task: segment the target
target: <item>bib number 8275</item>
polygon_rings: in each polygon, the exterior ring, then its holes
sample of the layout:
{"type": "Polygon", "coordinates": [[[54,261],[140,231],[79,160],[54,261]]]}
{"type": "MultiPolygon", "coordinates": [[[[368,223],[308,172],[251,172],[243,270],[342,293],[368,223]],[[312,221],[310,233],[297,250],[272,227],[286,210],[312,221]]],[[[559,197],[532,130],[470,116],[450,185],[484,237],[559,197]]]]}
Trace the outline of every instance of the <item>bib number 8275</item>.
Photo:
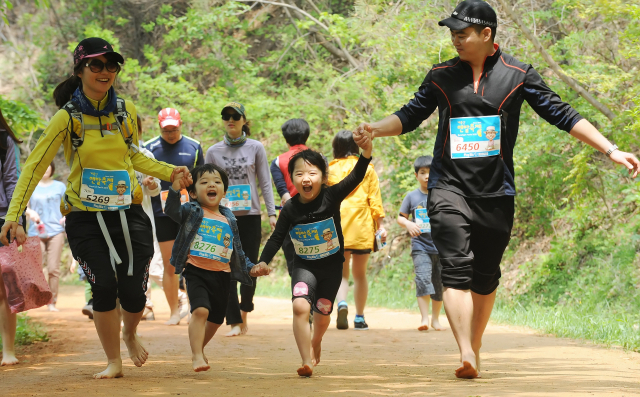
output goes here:
{"type": "Polygon", "coordinates": [[[320,253],[319,247],[317,246],[312,246],[310,247],[299,247],[298,249],[298,253],[301,254],[315,254],[320,253]]]}
{"type": "Polygon", "coordinates": [[[456,145],[456,150],[457,152],[466,151],[478,151],[480,147],[480,143],[475,142],[477,143],[472,143],[460,144],[456,145]]]}
{"type": "Polygon", "coordinates": [[[89,201],[106,204],[109,203],[110,199],[109,197],[93,195],[87,195],[86,199],[89,201]]]}
{"type": "Polygon", "coordinates": [[[209,244],[210,243],[199,242],[195,242],[194,245],[194,249],[197,250],[207,252],[207,251],[213,253],[216,251],[215,245],[209,244]]]}

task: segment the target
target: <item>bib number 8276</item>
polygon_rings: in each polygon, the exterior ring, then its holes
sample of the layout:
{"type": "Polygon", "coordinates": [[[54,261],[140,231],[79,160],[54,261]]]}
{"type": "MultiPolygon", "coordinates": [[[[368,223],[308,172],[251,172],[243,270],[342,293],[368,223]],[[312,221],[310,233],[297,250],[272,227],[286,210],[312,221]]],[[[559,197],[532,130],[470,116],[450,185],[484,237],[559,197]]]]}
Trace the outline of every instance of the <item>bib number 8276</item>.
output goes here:
{"type": "Polygon", "coordinates": [[[298,249],[298,253],[301,254],[315,254],[320,253],[319,247],[317,246],[312,246],[310,247],[299,247],[298,249]]]}
{"type": "Polygon", "coordinates": [[[480,143],[475,142],[477,143],[472,143],[460,144],[456,145],[456,150],[457,152],[466,151],[478,151],[480,147],[480,143]]]}
{"type": "Polygon", "coordinates": [[[93,195],[87,195],[86,199],[89,201],[95,202],[103,204],[108,204],[110,200],[110,198],[109,197],[93,195]]]}
{"type": "Polygon", "coordinates": [[[207,252],[207,251],[213,253],[216,251],[215,245],[209,244],[210,243],[199,242],[195,242],[194,245],[194,249],[197,250],[207,252]]]}

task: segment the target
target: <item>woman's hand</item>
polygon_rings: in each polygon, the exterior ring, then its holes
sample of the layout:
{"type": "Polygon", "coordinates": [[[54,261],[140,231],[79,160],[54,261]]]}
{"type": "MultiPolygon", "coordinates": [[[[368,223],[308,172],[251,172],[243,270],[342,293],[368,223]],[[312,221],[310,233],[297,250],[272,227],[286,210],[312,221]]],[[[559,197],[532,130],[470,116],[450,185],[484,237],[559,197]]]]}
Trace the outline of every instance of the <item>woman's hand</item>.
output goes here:
{"type": "Polygon", "coordinates": [[[273,230],[274,232],[277,221],[277,217],[274,215],[270,216],[269,217],[269,221],[271,229],[272,232],[273,230]]]}
{"type": "Polygon", "coordinates": [[[253,277],[265,276],[271,273],[271,268],[264,262],[260,262],[251,268],[250,275],[253,277]]]}
{"type": "Polygon", "coordinates": [[[14,221],[6,221],[0,230],[0,241],[4,246],[9,245],[15,238],[19,246],[23,244],[26,240],[26,235],[23,227],[14,221]],[[8,231],[10,234],[10,240],[7,239],[7,235],[8,231]]]}
{"type": "Polygon", "coordinates": [[[181,190],[185,188],[184,175],[183,173],[178,173],[174,178],[172,185],[173,190],[180,192],[181,190]]]}
{"type": "Polygon", "coordinates": [[[388,233],[387,233],[386,229],[382,226],[378,229],[377,233],[379,232],[382,243],[385,243],[387,238],[388,233]]]}

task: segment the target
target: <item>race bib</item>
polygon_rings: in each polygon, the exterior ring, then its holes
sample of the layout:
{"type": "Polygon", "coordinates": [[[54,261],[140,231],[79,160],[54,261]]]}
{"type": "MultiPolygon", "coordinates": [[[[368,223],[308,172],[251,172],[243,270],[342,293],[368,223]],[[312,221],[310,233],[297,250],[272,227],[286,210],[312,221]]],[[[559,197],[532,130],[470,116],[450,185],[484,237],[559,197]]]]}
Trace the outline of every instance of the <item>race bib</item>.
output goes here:
{"type": "MultiPolygon", "coordinates": [[[[182,189],[180,192],[181,196],[180,197],[181,204],[185,204],[185,203],[189,202],[189,197],[188,193],[186,189],[182,189]]],[[[160,197],[161,201],[162,210],[164,211],[169,191],[165,190],[166,191],[161,191],[160,197]]]]}
{"type": "Polygon", "coordinates": [[[500,116],[494,116],[470,117],[454,118],[450,119],[450,138],[451,159],[470,158],[475,158],[495,156],[500,154],[500,145],[501,123],[500,116]]]}
{"type": "Polygon", "coordinates": [[[422,233],[430,233],[431,231],[430,219],[427,214],[427,208],[416,208],[414,214],[415,224],[419,227],[422,233]]]}
{"type": "Polygon", "coordinates": [[[246,185],[237,185],[229,186],[225,198],[221,199],[221,204],[225,206],[233,211],[246,211],[251,210],[251,188],[248,184],[246,185]]]}
{"type": "Polygon", "coordinates": [[[333,218],[309,224],[296,225],[290,232],[290,234],[296,253],[300,258],[308,260],[316,260],[324,258],[333,254],[339,251],[340,247],[338,236],[333,218]]]}
{"type": "Polygon", "coordinates": [[[204,218],[190,247],[190,255],[218,261],[224,263],[229,263],[233,250],[233,234],[229,225],[223,222],[214,219],[204,218]]]}
{"type": "Polygon", "coordinates": [[[80,199],[85,206],[110,211],[128,209],[132,201],[130,176],[126,170],[114,170],[110,171],[86,168],[82,172],[82,182],[80,192],[80,199]]]}

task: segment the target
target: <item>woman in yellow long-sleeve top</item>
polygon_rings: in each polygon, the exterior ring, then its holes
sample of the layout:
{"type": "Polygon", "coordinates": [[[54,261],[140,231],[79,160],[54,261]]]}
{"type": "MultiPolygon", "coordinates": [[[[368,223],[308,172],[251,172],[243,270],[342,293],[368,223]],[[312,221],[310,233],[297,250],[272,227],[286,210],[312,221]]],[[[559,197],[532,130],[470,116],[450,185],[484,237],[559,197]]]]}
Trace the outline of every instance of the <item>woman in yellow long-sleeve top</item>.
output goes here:
{"type": "MultiPolygon", "coordinates": [[[[166,180],[173,180],[174,175],[183,172],[188,175],[187,167],[176,167],[149,158],[138,152],[137,113],[134,105],[117,97],[112,85],[125,59],[101,38],[88,38],[79,43],[74,52],[74,75],[59,85],[54,92],[54,98],[60,110],[55,114],[28,158],[14,192],[2,231],[1,241],[6,244],[7,231],[21,243],[25,240],[24,229],[16,222],[24,211],[34,189],[61,146],[71,170],[61,210],[66,216],[66,231],[73,255],[83,269],[92,287],[95,326],[108,359],[107,369],[93,376],[97,378],[123,377],[119,343],[120,321],[115,299],[120,298],[123,324],[122,333],[131,358],[136,366],[141,366],[148,357],[148,353],[136,336],[136,329],[143,313],[150,260],[154,253],[151,222],[141,207],[142,195],[134,170],[166,180]]],[[[190,184],[190,175],[183,180],[185,185],[190,184]]]]}
{"type": "MultiPolygon", "coordinates": [[[[366,269],[369,256],[374,246],[375,231],[380,231],[382,239],[386,239],[387,232],[383,227],[381,222],[385,215],[383,209],[378,177],[372,165],[370,165],[363,181],[341,204],[341,220],[345,246],[342,283],[336,298],[338,302],[338,312],[337,329],[348,329],[347,313],[348,309],[346,299],[348,293],[349,265],[352,261],[352,271],[354,279],[354,298],[356,306],[356,314],[354,325],[355,330],[365,330],[369,328],[364,319],[364,310],[368,294],[368,286],[366,276],[366,269]]],[[[346,177],[355,166],[358,159],[359,149],[353,139],[351,131],[342,130],[336,135],[332,143],[334,160],[329,164],[329,185],[336,184],[346,177]]]]}

